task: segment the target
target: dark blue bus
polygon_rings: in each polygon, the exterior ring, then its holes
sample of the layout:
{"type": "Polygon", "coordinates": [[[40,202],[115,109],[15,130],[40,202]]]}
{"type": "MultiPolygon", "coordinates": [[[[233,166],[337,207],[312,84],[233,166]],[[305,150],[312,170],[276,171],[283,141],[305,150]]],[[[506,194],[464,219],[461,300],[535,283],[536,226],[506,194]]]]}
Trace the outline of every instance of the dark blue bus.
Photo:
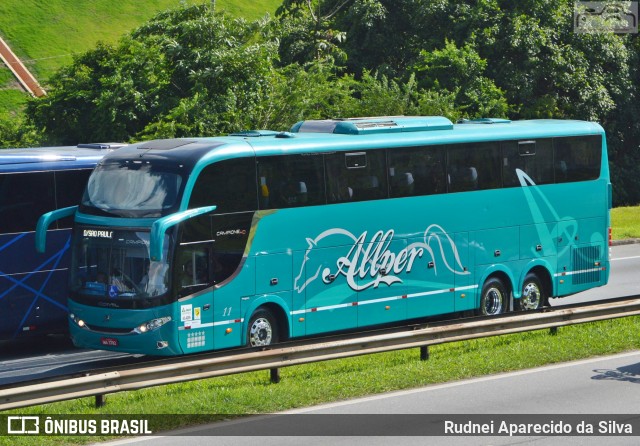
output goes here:
{"type": "Polygon", "coordinates": [[[69,147],[6,149],[0,150],[0,340],[9,340],[30,335],[63,332],[68,330],[66,299],[69,259],[68,252],[70,241],[72,219],[61,220],[51,227],[49,233],[51,240],[45,253],[37,253],[34,248],[34,233],[39,216],[48,210],[63,208],[79,202],[91,171],[103,156],[124,144],[109,143],[105,144],[85,144],[69,147]]]}

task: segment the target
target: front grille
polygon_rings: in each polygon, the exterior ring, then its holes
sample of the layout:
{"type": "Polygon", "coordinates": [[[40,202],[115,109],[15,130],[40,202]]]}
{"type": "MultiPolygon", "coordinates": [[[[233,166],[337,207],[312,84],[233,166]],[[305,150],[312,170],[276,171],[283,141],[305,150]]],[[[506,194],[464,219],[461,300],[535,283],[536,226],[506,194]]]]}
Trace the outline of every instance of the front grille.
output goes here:
{"type": "Polygon", "coordinates": [[[87,325],[87,326],[91,331],[104,333],[107,334],[128,334],[130,333],[134,330],[130,328],[123,328],[107,327],[92,325],[91,326],[87,325]]]}

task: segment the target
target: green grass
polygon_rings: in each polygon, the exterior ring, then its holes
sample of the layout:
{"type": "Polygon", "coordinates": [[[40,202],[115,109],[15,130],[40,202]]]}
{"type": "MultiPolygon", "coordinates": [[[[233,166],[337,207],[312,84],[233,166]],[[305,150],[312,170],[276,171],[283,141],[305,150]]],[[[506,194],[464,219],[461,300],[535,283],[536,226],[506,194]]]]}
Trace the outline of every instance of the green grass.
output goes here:
{"type": "Polygon", "coordinates": [[[27,101],[28,95],[19,90],[11,89],[2,89],[0,86],[0,115],[4,112],[12,113],[16,113],[23,108],[27,101]]]}
{"type": "MultiPolygon", "coordinates": [[[[94,47],[98,41],[114,43],[123,35],[142,24],[160,11],[184,5],[207,3],[211,0],[46,0],[1,0],[0,5],[0,36],[7,41],[13,50],[46,88],[47,79],[60,67],[71,62],[73,54],[81,53],[94,47]]],[[[260,18],[267,13],[273,14],[282,0],[216,0],[216,10],[224,10],[234,16],[247,18],[251,20],[260,18]]],[[[9,70],[0,62],[0,89],[13,88],[7,79],[13,79],[9,70]]],[[[16,109],[10,107],[15,104],[0,101],[0,111],[16,109]]]]}
{"type": "Polygon", "coordinates": [[[640,238],[640,206],[633,207],[622,207],[614,208],[611,213],[612,227],[612,238],[616,240],[632,238],[640,238]]]}
{"type": "MultiPolygon", "coordinates": [[[[552,335],[546,330],[446,344],[429,348],[431,356],[428,361],[420,361],[418,349],[365,356],[285,368],[281,370],[281,384],[270,384],[267,371],[242,374],[109,395],[103,408],[94,408],[94,398],[87,398],[6,412],[20,414],[181,414],[211,414],[228,415],[269,413],[397,390],[421,387],[427,385],[458,380],[626,351],[640,348],[640,316],[559,328],[557,335],[552,335]]],[[[96,437],[85,438],[41,437],[38,444],[54,444],[85,443],[99,441],[96,437]]],[[[187,424],[190,418],[186,417],[168,417],[164,426],[168,429],[187,424]]],[[[28,438],[0,438],[0,444],[34,444],[28,438]]]]}

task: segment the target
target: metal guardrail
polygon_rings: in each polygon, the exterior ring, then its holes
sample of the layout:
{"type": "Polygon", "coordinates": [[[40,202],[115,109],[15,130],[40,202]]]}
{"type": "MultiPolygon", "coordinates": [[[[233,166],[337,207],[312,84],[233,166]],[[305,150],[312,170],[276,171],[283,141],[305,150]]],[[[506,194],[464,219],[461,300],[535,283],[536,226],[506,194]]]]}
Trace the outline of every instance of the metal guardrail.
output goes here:
{"type": "Polygon", "coordinates": [[[180,361],[169,364],[145,366],[128,370],[110,372],[44,383],[23,386],[0,390],[0,411],[34,405],[130,390],[252,371],[271,369],[341,358],[420,347],[445,343],[577,324],[636,315],[640,314],[640,296],[634,296],[625,300],[571,308],[551,308],[543,312],[523,313],[496,318],[455,322],[435,327],[420,328],[413,331],[398,332],[298,346],[286,346],[269,350],[200,359],[191,359],[187,357],[180,361]]]}

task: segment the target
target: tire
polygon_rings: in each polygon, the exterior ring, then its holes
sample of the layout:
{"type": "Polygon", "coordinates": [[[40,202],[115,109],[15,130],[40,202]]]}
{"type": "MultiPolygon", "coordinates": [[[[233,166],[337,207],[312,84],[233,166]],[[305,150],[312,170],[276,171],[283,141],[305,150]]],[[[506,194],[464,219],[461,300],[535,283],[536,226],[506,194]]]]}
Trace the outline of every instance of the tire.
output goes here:
{"type": "Polygon", "coordinates": [[[537,276],[533,273],[529,273],[525,278],[523,285],[522,294],[521,298],[516,300],[516,308],[521,311],[536,310],[544,307],[548,305],[548,296],[545,289],[537,276]]]}
{"type": "Polygon", "coordinates": [[[480,315],[486,316],[502,314],[508,311],[509,295],[508,289],[500,279],[494,277],[487,280],[483,286],[480,301],[480,306],[477,312],[480,315]]]}
{"type": "Polygon", "coordinates": [[[248,325],[247,332],[247,346],[252,347],[265,347],[277,343],[279,340],[277,323],[275,318],[269,310],[265,309],[258,309],[252,316],[248,325]]]}

